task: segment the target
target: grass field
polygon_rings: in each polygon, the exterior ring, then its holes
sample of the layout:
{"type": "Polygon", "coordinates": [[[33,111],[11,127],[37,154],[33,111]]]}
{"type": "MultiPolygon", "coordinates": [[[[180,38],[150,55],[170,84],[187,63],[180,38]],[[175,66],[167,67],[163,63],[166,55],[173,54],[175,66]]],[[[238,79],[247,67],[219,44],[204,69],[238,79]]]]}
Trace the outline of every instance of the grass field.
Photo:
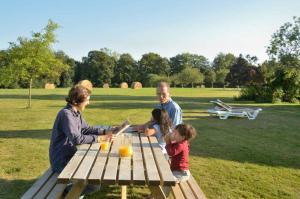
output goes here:
{"type": "MultiPolygon", "coordinates": [[[[234,95],[238,95],[238,91],[234,89],[183,89],[177,88],[172,90],[173,97],[183,109],[184,122],[193,124],[198,132],[196,139],[191,143],[190,166],[192,174],[200,185],[208,198],[266,198],[271,199],[300,198],[300,105],[288,104],[255,104],[251,102],[236,102],[232,100],[234,95]],[[253,122],[246,119],[234,119],[222,120],[207,116],[206,109],[212,107],[208,100],[215,99],[216,97],[232,104],[263,107],[263,111],[259,115],[253,122]]],[[[26,109],[27,101],[27,90],[0,90],[1,107],[0,112],[0,198],[19,198],[45,170],[49,167],[48,152],[50,134],[53,123],[57,113],[65,104],[64,99],[67,93],[68,89],[57,89],[53,90],[33,89],[33,109],[26,109]]],[[[156,103],[155,90],[151,89],[132,90],[128,89],[95,89],[91,98],[91,102],[83,114],[90,125],[102,124],[118,124],[129,116],[130,120],[134,123],[141,123],[149,119],[150,112],[156,103]]],[[[100,193],[89,196],[89,198],[115,198],[120,192],[119,187],[104,187],[100,193]]],[[[141,198],[149,193],[147,188],[141,187],[134,187],[129,189],[129,198],[141,198]]]]}

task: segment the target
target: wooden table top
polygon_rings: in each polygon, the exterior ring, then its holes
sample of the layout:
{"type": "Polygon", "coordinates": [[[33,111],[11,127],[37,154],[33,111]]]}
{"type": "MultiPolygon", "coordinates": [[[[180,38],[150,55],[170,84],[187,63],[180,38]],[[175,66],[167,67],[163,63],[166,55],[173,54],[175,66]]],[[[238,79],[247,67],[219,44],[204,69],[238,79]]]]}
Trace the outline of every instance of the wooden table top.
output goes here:
{"type": "Polygon", "coordinates": [[[100,149],[100,143],[86,144],[79,146],[77,151],[64,169],[58,177],[58,182],[63,183],[83,181],[89,184],[107,184],[130,185],[143,185],[156,186],[160,185],[171,186],[175,186],[175,180],[170,169],[169,163],[168,163],[163,154],[156,138],[152,136],[148,137],[137,133],[132,133],[132,145],[133,153],[131,157],[119,157],[119,147],[121,143],[122,136],[117,136],[114,142],[110,143],[109,149],[105,151],[100,149]]]}

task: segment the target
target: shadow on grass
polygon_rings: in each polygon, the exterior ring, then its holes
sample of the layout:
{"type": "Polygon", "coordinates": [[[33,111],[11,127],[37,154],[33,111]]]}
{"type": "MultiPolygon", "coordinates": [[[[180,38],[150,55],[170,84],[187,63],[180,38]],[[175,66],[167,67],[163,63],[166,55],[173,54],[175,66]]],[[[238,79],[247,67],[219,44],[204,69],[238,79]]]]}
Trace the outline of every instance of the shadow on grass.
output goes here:
{"type": "Polygon", "coordinates": [[[35,181],[35,179],[29,180],[14,180],[0,179],[0,198],[7,199],[14,199],[21,198],[21,197],[32,185],[35,181]]]}
{"type": "Polygon", "coordinates": [[[1,130],[0,133],[0,138],[12,139],[17,138],[23,138],[40,139],[48,139],[49,141],[50,137],[51,129],[41,129],[37,130],[7,130],[9,131],[1,130]]]}
{"type": "MultiPolygon", "coordinates": [[[[0,198],[7,199],[14,199],[21,198],[24,193],[30,188],[37,179],[23,180],[14,180],[0,179],[0,198]]],[[[95,199],[106,198],[111,199],[120,198],[121,194],[121,191],[119,186],[102,186],[100,190],[94,193],[85,196],[85,198],[90,199],[95,199]]],[[[149,191],[146,187],[140,186],[128,186],[127,190],[128,192],[128,198],[135,199],[142,198],[146,197],[149,193],[149,191]]]]}

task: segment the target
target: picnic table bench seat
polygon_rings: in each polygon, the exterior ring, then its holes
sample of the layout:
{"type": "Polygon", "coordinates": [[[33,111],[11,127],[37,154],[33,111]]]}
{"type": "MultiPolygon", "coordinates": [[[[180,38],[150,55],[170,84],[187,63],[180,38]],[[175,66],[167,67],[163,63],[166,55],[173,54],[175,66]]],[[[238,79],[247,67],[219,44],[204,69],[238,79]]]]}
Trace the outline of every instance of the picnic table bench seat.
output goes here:
{"type": "Polygon", "coordinates": [[[193,177],[192,174],[189,179],[187,181],[181,182],[172,187],[171,190],[172,193],[169,198],[172,199],[172,198],[177,199],[206,199],[206,197],[205,195],[196,181],[193,177]]]}
{"type": "Polygon", "coordinates": [[[46,199],[60,198],[60,197],[66,186],[66,184],[61,184],[57,183],[57,180],[58,174],[53,172],[51,168],[47,169],[42,176],[27,190],[21,198],[22,199],[35,199],[48,198],[46,199]]]}

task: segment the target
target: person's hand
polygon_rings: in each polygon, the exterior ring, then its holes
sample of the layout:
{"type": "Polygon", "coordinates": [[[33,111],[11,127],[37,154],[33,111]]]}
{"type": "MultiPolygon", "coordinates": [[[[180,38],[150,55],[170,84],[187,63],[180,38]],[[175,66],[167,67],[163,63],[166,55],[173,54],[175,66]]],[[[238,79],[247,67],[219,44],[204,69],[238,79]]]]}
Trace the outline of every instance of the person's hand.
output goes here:
{"type": "Polygon", "coordinates": [[[114,141],[115,137],[115,135],[114,130],[110,129],[111,130],[107,130],[106,133],[107,140],[114,141]]]}
{"type": "Polygon", "coordinates": [[[135,127],[135,131],[137,131],[139,133],[143,133],[145,130],[146,126],[144,125],[139,125],[135,127]]]}

